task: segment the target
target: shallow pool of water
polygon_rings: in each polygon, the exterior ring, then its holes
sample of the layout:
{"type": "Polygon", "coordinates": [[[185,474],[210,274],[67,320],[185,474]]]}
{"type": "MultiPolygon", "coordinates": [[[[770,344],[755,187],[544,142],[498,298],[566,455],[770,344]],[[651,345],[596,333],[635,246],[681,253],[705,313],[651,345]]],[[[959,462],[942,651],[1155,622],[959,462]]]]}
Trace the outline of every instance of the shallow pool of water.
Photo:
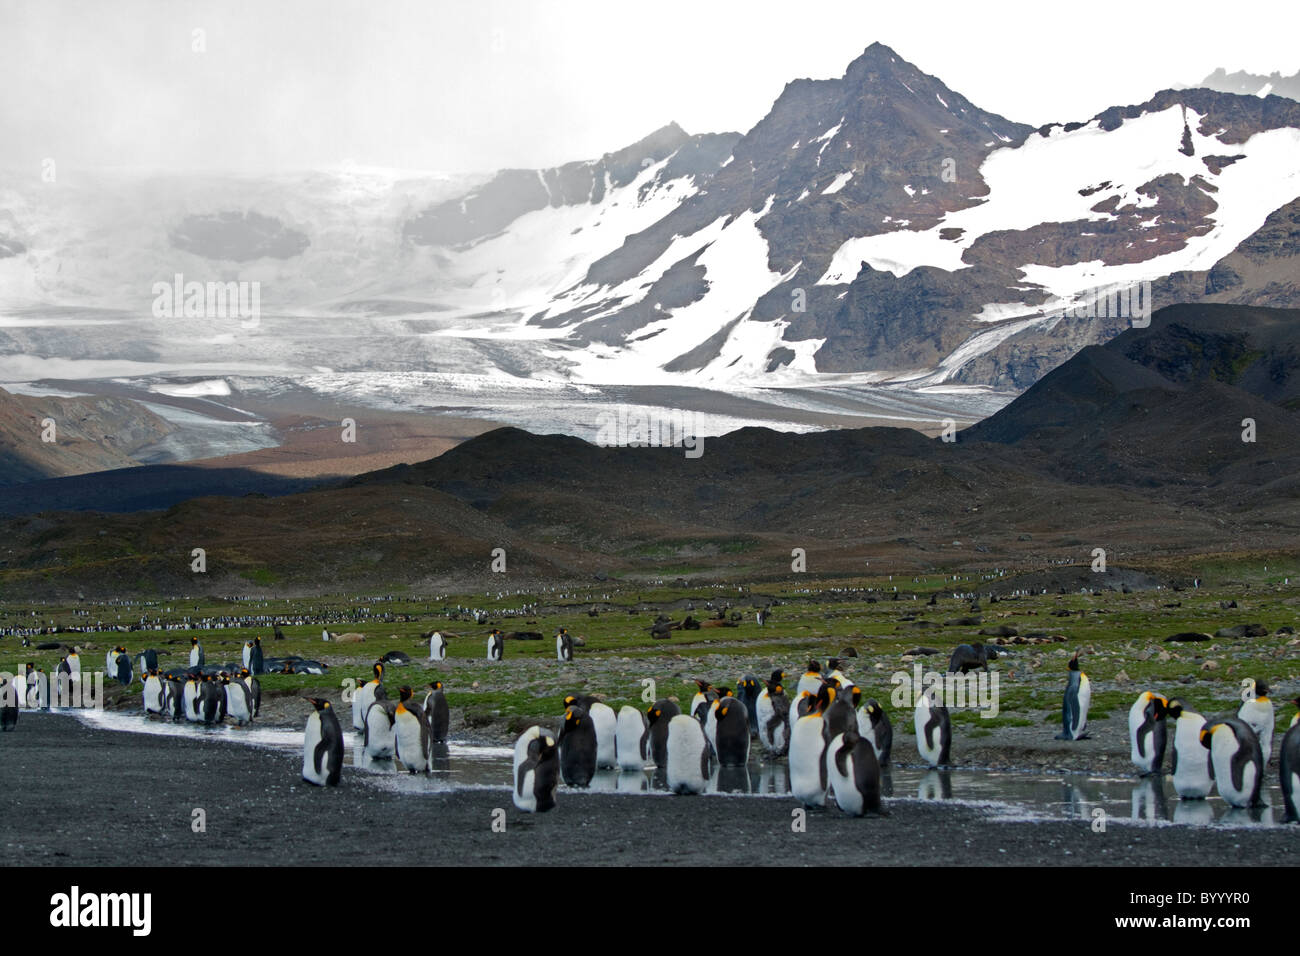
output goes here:
{"type": "MultiPolygon", "coordinates": [[[[1176,796],[1170,778],[974,769],[933,770],[919,766],[899,765],[887,768],[881,781],[884,797],[897,800],[950,801],[984,808],[994,819],[1012,822],[1040,822],[1061,819],[1111,823],[1264,826],[1281,825],[1284,815],[1282,798],[1274,776],[1261,795],[1267,806],[1247,810],[1231,808],[1216,794],[1205,800],[1183,801],[1176,796]]],[[[361,734],[348,731],[345,735],[345,761],[367,785],[412,794],[443,792],[460,789],[510,789],[513,748],[452,741],[437,751],[430,774],[408,774],[395,759],[375,760],[363,753],[361,734]]],[[[82,710],[69,712],[89,726],[115,731],[228,742],[293,752],[302,750],[302,731],[278,727],[215,725],[177,722],[137,713],[82,710]]],[[[745,768],[715,768],[707,792],[745,797],[787,797],[790,790],[785,760],[767,761],[755,754],[745,768]]],[[[589,791],[669,795],[662,770],[597,772],[589,791]]]]}

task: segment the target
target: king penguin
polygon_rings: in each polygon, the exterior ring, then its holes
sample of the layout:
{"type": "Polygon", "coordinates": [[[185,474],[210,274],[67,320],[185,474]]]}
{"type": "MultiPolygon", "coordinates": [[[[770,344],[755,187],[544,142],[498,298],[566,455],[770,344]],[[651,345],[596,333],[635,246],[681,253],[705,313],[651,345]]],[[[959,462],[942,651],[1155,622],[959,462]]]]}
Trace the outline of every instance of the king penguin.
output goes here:
{"type": "Polygon", "coordinates": [[[260,675],[265,673],[264,658],[264,654],[259,637],[255,637],[253,643],[249,656],[249,662],[244,665],[246,669],[250,670],[253,675],[260,675]]]}
{"type": "Polygon", "coordinates": [[[365,755],[373,759],[386,759],[395,756],[395,736],[396,703],[385,699],[373,701],[368,708],[363,722],[365,727],[363,745],[365,755]]]}
{"type": "Polygon", "coordinates": [[[815,704],[809,712],[795,721],[791,729],[788,760],[791,794],[804,805],[810,807],[824,806],[828,783],[826,776],[825,751],[828,740],[823,710],[830,705],[831,699],[830,689],[823,685],[815,699],[815,704]]]}
{"type": "Polygon", "coordinates": [[[252,717],[260,716],[261,685],[259,680],[255,677],[246,669],[241,669],[237,676],[248,688],[252,709],[252,717]]]}
{"type": "Polygon", "coordinates": [[[129,686],[133,681],[134,676],[130,658],[123,649],[117,656],[115,660],[113,674],[122,686],[129,686]]]}
{"type": "Polygon", "coordinates": [[[546,812],[556,807],[556,792],[559,781],[559,767],[558,744],[554,736],[548,731],[538,726],[532,726],[523,732],[515,743],[513,765],[513,788],[512,799],[517,808],[526,812],[546,812]]]}
{"type": "Polygon", "coordinates": [[[881,804],[881,772],[874,748],[855,731],[849,731],[835,736],[828,745],[825,757],[828,777],[838,808],[853,816],[861,816],[868,812],[879,812],[881,804]]]}
{"type": "Polygon", "coordinates": [[[666,767],[666,777],[669,790],[678,794],[699,794],[705,792],[711,775],[712,748],[707,739],[700,721],[689,715],[679,714],[668,720],[666,767]]]}
{"type": "Polygon", "coordinates": [[[242,647],[241,658],[242,667],[251,668],[251,653],[254,645],[252,641],[246,641],[242,647]]]}
{"type": "Polygon", "coordinates": [[[1064,692],[1062,714],[1062,732],[1054,739],[1067,740],[1081,740],[1087,737],[1086,727],[1091,695],[1091,687],[1089,679],[1079,668],[1079,654],[1076,650],[1068,665],[1068,681],[1064,692]]]}
{"type": "Polygon", "coordinates": [[[226,712],[241,726],[251,722],[253,718],[250,688],[239,678],[232,679],[227,675],[222,674],[222,682],[225,699],[226,712]]]}
{"type": "Polygon", "coordinates": [[[423,704],[423,709],[429,732],[430,744],[440,744],[447,741],[449,730],[449,706],[445,696],[443,682],[436,680],[428,685],[428,691],[425,696],[423,704]]]}
{"type": "Polygon", "coordinates": [[[302,775],[304,780],[318,786],[335,786],[339,783],[343,759],[343,747],[342,730],[329,702],[319,698],[309,698],[314,708],[313,714],[309,715],[304,735],[304,754],[302,775]]]}
{"type": "Polygon", "coordinates": [[[817,660],[810,660],[806,671],[800,678],[796,686],[795,695],[796,701],[806,690],[815,697],[823,681],[820,664],[817,660]]]}
{"type": "Polygon", "coordinates": [[[592,696],[583,696],[567,695],[563,703],[566,708],[575,704],[583,708],[595,731],[596,739],[597,769],[614,769],[618,768],[617,749],[617,716],[612,708],[592,696]]]}
{"type": "Polygon", "coordinates": [[[446,656],[446,641],[443,635],[439,631],[435,630],[429,635],[429,660],[432,662],[439,662],[445,660],[446,656]]]}
{"type": "Polygon", "coordinates": [[[556,651],[557,659],[562,662],[570,662],[573,658],[573,641],[566,628],[561,627],[556,634],[556,651]]]}
{"type": "Polygon", "coordinates": [[[748,761],[750,745],[750,731],[749,720],[746,706],[740,698],[732,696],[721,699],[716,706],[714,740],[716,752],[720,767],[744,767],[748,761]]]}
{"type": "Polygon", "coordinates": [[[205,664],[205,657],[204,650],[197,637],[192,637],[189,658],[189,664],[190,668],[202,668],[205,664]]]}
{"type": "Polygon", "coordinates": [[[159,676],[156,669],[149,673],[144,682],[143,691],[143,704],[145,712],[160,715],[164,714],[166,707],[166,695],[164,683],[159,676]]]}
{"type": "Polygon", "coordinates": [[[1260,805],[1259,798],[1263,776],[1262,754],[1258,739],[1249,725],[1237,718],[1229,718],[1205,727],[1200,734],[1201,743],[1210,753],[1215,781],[1220,794],[1229,805],[1236,808],[1248,808],[1260,805]]]}
{"type": "Polygon", "coordinates": [[[914,717],[914,725],[918,751],[922,759],[932,768],[947,765],[950,760],[951,730],[948,708],[937,703],[937,688],[933,686],[926,689],[920,696],[917,702],[914,717]]]}
{"type": "Polygon", "coordinates": [[[355,730],[364,731],[364,718],[369,706],[378,696],[382,692],[384,668],[383,662],[376,662],[372,667],[372,679],[355,690],[353,697],[353,726],[355,730]]]}
{"type": "Polygon", "coordinates": [[[1154,772],[1161,772],[1166,743],[1166,732],[1165,714],[1168,701],[1163,696],[1144,690],[1130,709],[1128,720],[1131,749],[1131,759],[1144,776],[1154,772]]]}
{"type": "Polygon", "coordinates": [[[892,749],[892,725],[887,714],[876,700],[870,699],[857,711],[858,734],[871,745],[876,755],[878,764],[882,768],[888,765],[892,749]]]}
{"type": "Polygon", "coordinates": [[[566,785],[574,787],[588,787],[597,769],[597,741],[595,727],[586,710],[576,703],[566,706],[563,726],[558,737],[560,752],[560,766],[562,778],[566,785]]]}
{"type": "Polygon", "coordinates": [[[617,743],[616,749],[619,769],[629,771],[641,771],[650,763],[648,726],[646,716],[637,708],[625,704],[618,710],[616,731],[617,743]]]}
{"type": "Polygon", "coordinates": [[[764,686],[762,681],[754,675],[748,673],[739,682],[737,695],[744,704],[748,714],[750,725],[750,731],[753,736],[758,734],[758,723],[757,704],[758,698],[764,686]]]}
{"type": "Polygon", "coordinates": [[[422,708],[412,700],[412,689],[404,685],[399,691],[399,699],[394,711],[395,755],[410,774],[430,770],[428,729],[423,716],[422,708]]]}
{"type": "Polygon", "coordinates": [[[202,718],[202,697],[201,688],[202,678],[190,675],[185,682],[183,690],[183,707],[185,719],[191,722],[200,722],[202,718]]]}
{"type": "Polygon", "coordinates": [[[648,708],[646,715],[648,730],[648,748],[651,760],[657,768],[667,769],[667,741],[669,725],[672,718],[681,715],[680,707],[675,701],[664,698],[658,700],[648,708]]]}
{"type": "Polygon", "coordinates": [[[782,673],[778,671],[772,678],[764,681],[764,690],[760,693],[756,705],[758,721],[758,736],[760,743],[769,756],[779,756],[786,753],[789,743],[790,721],[790,702],[784,695],[784,689],[776,675],[782,673]]]}
{"type": "Polygon", "coordinates": [[[502,661],[504,654],[504,637],[499,629],[493,629],[487,639],[487,660],[492,661],[502,661]]]}
{"type": "Polygon", "coordinates": [[[1211,756],[1201,744],[1200,733],[1206,722],[1202,715],[1186,710],[1180,700],[1172,699],[1168,702],[1167,715],[1175,720],[1171,760],[1171,772],[1174,789],[1182,799],[1202,799],[1209,795],[1213,787],[1211,756]]]}
{"type": "Polygon", "coordinates": [[[1291,722],[1281,744],[1280,753],[1279,775],[1285,808],[1285,819],[1289,822],[1300,822],[1300,697],[1293,701],[1298,710],[1291,722]]]}
{"type": "Polygon", "coordinates": [[[1272,754],[1272,741],[1276,720],[1274,707],[1268,696],[1269,689],[1265,682],[1251,680],[1243,690],[1243,701],[1238,710],[1237,717],[1251,727],[1255,732],[1260,744],[1264,766],[1267,767],[1272,754]]]}

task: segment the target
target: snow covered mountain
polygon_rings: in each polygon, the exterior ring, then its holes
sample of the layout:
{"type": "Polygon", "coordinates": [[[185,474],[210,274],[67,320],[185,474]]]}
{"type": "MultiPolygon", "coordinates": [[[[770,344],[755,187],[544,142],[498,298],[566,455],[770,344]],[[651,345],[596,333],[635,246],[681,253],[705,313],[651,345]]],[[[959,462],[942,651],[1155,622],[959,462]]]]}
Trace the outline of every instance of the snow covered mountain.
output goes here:
{"type": "Polygon", "coordinates": [[[879,43],[871,45],[838,79],[791,81],[763,119],[745,134],[691,134],[672,124],[615,153],[550,169],[461,178],[366,170],[273,177],[137,177],[64,171],[48,183],[32,173],[0,179],[0,313],[24,316],[20,323],[0,320],[0,356],[31,356],[11,376],[66,360],[115,360],[108,374],[134,374],[120,363],[203,364],[202,374],[321,374],[471,370],[572,383],[703,387],[841,385],[936,391],[971,386],[1021,390],[1086,345],[1104,342],[1129,323],[1127,316],[1087,314],[1109,288],[1151,282],[1149,309],[1191,300],[1282,306],[1299,304],[1296,222],[1300,220],[1300,103],[1254,88],[1246,95],[1202,89],[1161,91],[1145,104],[1110,109],[1086,121],[1033,129],[982,109],[879,43]],[[255,331],[163,321],[150,315],[154,284],[178,274],[201,281],[257,281],[267,320],[255,331]],[[45,316],[108,310],[72,337],[45,316]]]}

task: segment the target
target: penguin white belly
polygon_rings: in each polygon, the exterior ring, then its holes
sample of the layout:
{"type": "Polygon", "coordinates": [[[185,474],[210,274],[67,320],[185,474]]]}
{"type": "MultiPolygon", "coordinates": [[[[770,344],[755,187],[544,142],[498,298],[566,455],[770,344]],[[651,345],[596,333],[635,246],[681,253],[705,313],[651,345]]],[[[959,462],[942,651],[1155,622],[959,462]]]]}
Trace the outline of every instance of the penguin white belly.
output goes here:
{"type": "Polygon", "coordinates": [[[517,808],[527,812],[536,812],[537,802],[535,791],[535,771],[531,769],[525,772],[521,781],[519,775],[519,762],[516,757],[515,768],[513,777],[516,782],[513,791],[513,801],[517,808]]]}
{"type": "Polygon", "coordinates": [[[624,770],[638,771],[646,768],[647,760],[643,759],[640,751],[641,741],[645,733],[645,715],[638,709],[625,704],[617,713],[616,747],[618,766],[624,770]]]}
{"type": "Polygon", "coordinates": [[[597,742],[597,768],[602,769],[614,769],[618,768],[617,743],[617,716],[613,709],[604,703],[594,702],[588,712],[595,729],[597,742]]]}
{"type": "Polygon", "coordinates": [[[146,679],[144,685],[143,696],[144,708],[147,713],[162,714],[164,709],[163,690],[162,682],[156,677],[151,676],[146,679]]]}
{"type": "Polygon", "coordinates": [[[1210,775],[1211,753],[1200,743],[1200,733],[1206,723],[1202,715],[1183,712],[1176,721],[1174,739],[1175,768],[1172,779],[1175,790],[1182,799],[1199,799],[1207,797],[1213,788],[1213,781],[1210,775]]]}
{"type": "Polygon", "coordinates": [[[199,666],[199,647],[196,645],[191,648],[189,659],[189,667],[195,667],[199,666]]]}
{"type": "Polygon", "coordinates": [[[819,692],[822,682],[820,676],[806,673],[799,680],[794,694],[792,699],[797,701],[802,694],[806,691],[815,696],[819,692]]]}
{"type": "Polygon", "coordinates": [[[183,694],[184,713],[187,720],[193,722],[202,722],[202,711],[198,683],[190,681],[185,684],[183,694]]]}
{"type": "Polygon", "coordinates": [[[935,712],[927,696],[922,695],[914,712],[914,725],[917,748],[921,757],[931,768],[935,768],[944,762],[943,745],[943,730],[942,719],[936,720],[929,737],[927,737],[926,728],[935,712]]]}
{"type": "Polygon", "coordinates": [[[1212,737],[1210,751],[1213,763],[1215,779],[1220,794],[1230,806],[1240,808],[1248,807],[1253,790],[1258,768],[1253,760],[1249,760],[1243,769],[1240,789],[1234,785],[1232,770],[1232,761],[1242,744],[1228,726],[1220,725],[1212,737]]]}
{"type": "Polygon", "coordinates": [[[719,705],[718,700],[716,700],[710,702],[705,715],[703,726],[706,737],[712,747],[716,750],[716,710],[719,705]]]}
{"type": "Polygon", "coordinates": [[[386,709],[381,702],[374,702],[368,709],[365,720],[365,751],[368,756],[374,759],[392,758],[395,750],[395,731],[386,709]]]}
{"type": "Polygon", "coordinates": [[[356,730],[364,731],[364,723],[365,715],[368,711],[370,704],[374,702],[377,685],[372,681],[363,685],[355,691],[353,699],[353,725],[356,730]]]}
{"type": "Polygon", "coordinates": [[[418,772],[428,769],[428,756],[423,747],[421,732],[421,721],[410,711],[403,709],[397,712],[395,723],[395,749],[396,755],[406,769],[418,772]]]}
{"type": "Polygon", "coordinates": [[[430,638],[430,652],[429,659],[432,661],[441,661],[445,659],[446,653],[446,647],[445,642],[440,632],[434,632],[430,638]]]}
{"type": "Polygon", "coordinates": [[[1128,721],[1131,756],[1131,761],[1144,773],[1150,773],[1154,768],[1154,732],[1152,728],[1147,728],[1142,738],[1140,751],[1139,746],[1139,732],[1146,720],[1144,711],[1148,701],[1141,695],[1130,709],[1128,721]]]}
{"type": "Polygon", "coordinates": [[[69,655],[68,660],[70,673],[73,678],[79,678],[81,671],[80,659],[74,655],[69,655]]]}
{"type": "Polygon", "coordinates": [[[855,816],[862,816],[865,806],[861,792],[857,790],[853,759],[851,754],[845,762],[846,774],[841,774],[833,756],[844,743],[844,734],[839,734],[832,740],[825,753],[826,775],[829,788],[834,793],[836,805],[843,811],[855,816]]]}
{"type": "Polygon", "coordinates": [[[251,650],[251,646],[246,642],[242,649],[242,663],[245,668],[250,667],[251,650]]]}
{"type": "Polygon", "coordinates": [[[824,721],[820,715],[814,714],[800,718],[791,729],[788,757],[791,793],[806,806],[824,806],[827,788],[823,776],[825,768],[824,762],[825,742],[823,733],[824,721]]]}
{"type": "Polygon", "coordinates": [[[1243,702],[1238,711],[1238,717],[1254,730],[1259,740],[1264,766],[1270,761],[1275,720],[1273,703],[1256,699],[1243,702]]]}
{"type": "Polygon", "coordinates": [[[778,755],[783,752],[788,744],[785,723],[778,721],[774,726],[772,722],[778,718],[769,691],[765,688],[760,694],[756,703],[756,712],[758,723],[758,734],[760,743],[769,754],[778,755]]]}
{"type": "Polygon", "coordinates": [[[557,636],[556,641],[556,656],[559,661],[564,661],[566,660],[564,652],[563,638],[557,636]]]}
{"type": "Polygon", "coordinates": [[[699,721],[687,715],[676,715],[669,721],[667,741],[667,765],[666,776],[669,789],[676,793],[691,793],[696,794],[705,792],[709,782],[709,745],[699,721]]]}
{"type": "MultiPolygon", "coordinates": [[[[316,750],[322,739],[321,721],[318,713],[312,713],[308,718],[304,736],[303,778],[320,786],[326,786],[326,779],[328,775],[328,768],[323,766],[318,769],[315,762],[316,750]]],[[[327,755],[322,758],[323,764],[327,759],[327,755]]]]}
{"type": "Polygon", "coordinates": [[[1077,697],[1078,703],[1078,715],[1076,725],[1071,728],[1073,738],[1077,740],[1087,729],[1087,720],[1091,697],[1091,683],[1085,673],[1081,674],[1077,697]]]}
{"type": "Polygon", "coordinates": [[[251,723],[252,717],[247,687],[238,681],[232,681],[225,686],[226,705],[227,713],[239,724],[251,723]]]}

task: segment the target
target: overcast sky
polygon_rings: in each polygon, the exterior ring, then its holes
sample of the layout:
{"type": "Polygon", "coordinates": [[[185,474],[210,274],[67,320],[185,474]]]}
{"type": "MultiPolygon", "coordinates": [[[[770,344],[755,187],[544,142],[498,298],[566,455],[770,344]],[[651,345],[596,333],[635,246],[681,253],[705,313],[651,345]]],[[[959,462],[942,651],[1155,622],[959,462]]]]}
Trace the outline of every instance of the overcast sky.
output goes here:
{"type": "Polygon", "coordinates": [[[120,166],[261,171],[359,165],[463,172],[552,165],[617,149],[674,119],[689,132],[746,130],[761,118],[789,79],[836,77],[870,42],[881,41],[984,108],[1030,124],[1084,119],[1109,106],[1140,102],[1162,87],[1198,81],[1216,67],[1291,74],[1300,68],[1300,3],[1145,2],[898,2],[710,0],[564,0],[0,0],[0,166],[34,169],[47,156],[68,167],[120,166]]]}

